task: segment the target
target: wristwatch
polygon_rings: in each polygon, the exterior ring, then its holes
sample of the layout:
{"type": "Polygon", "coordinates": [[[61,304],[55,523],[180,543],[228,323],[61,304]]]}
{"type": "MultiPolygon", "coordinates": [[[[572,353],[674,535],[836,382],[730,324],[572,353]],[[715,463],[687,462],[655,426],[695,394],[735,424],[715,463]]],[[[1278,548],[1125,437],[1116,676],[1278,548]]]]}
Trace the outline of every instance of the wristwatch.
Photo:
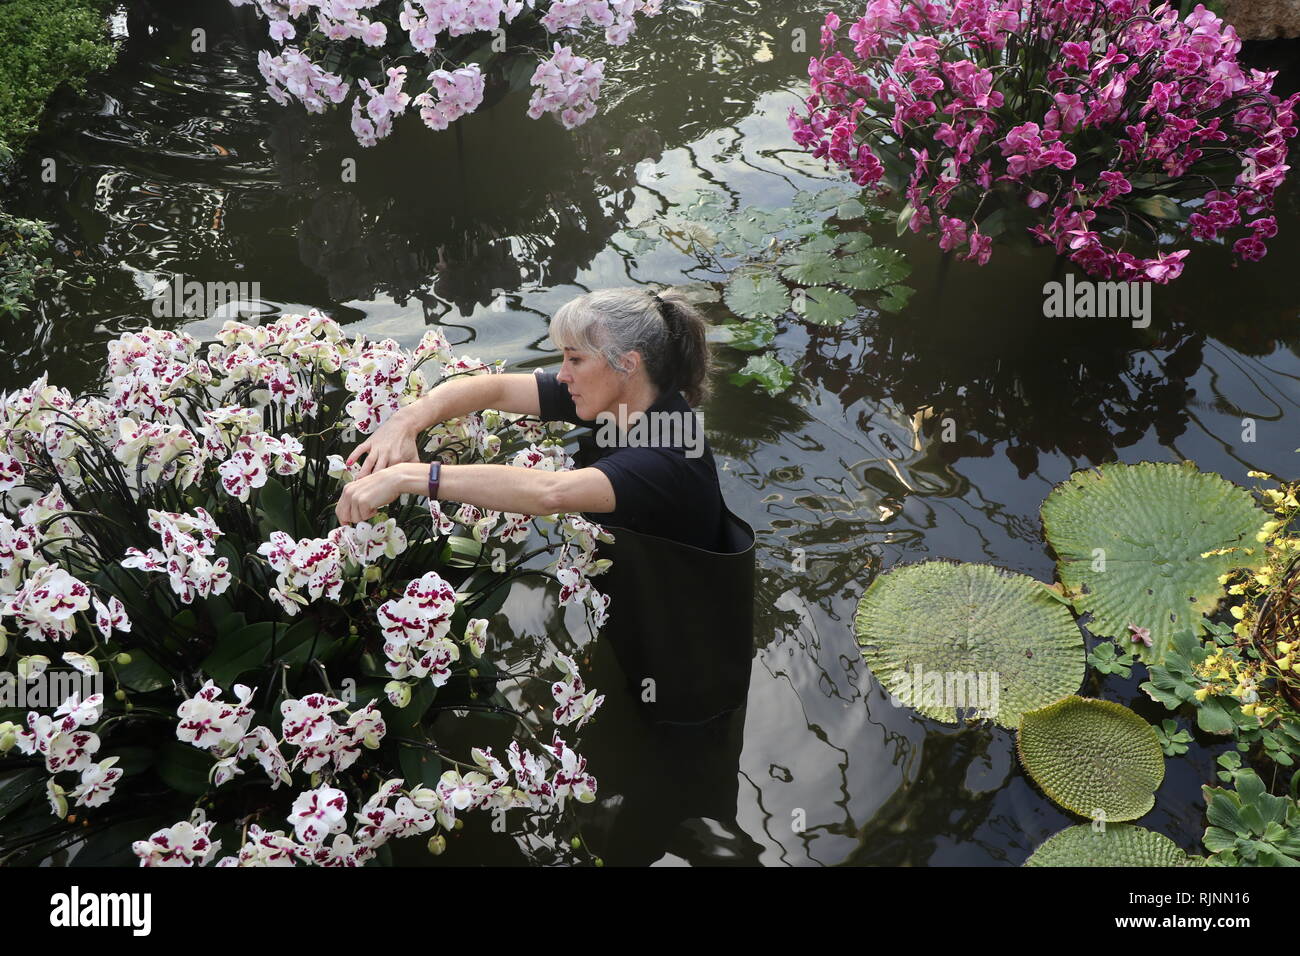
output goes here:
{"type": "Polygon", "coordinates": [[[430,464],[428,479],[428,497],[430,501],[437,501],[440,479],[441,462],[436,460],[430,464]]]}

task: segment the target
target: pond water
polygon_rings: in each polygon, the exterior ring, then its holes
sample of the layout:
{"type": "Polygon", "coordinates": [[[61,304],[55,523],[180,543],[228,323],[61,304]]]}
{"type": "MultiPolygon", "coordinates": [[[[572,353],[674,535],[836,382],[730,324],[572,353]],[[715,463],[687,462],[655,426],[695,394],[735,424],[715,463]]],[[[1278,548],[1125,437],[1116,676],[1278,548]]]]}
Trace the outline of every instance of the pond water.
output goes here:
{"type": "MultiPolygon", "coordinates": [[[[611,863],[818,865],[1018,864],[1051,834],[1073,823],[1020,772],[1010,731],[940,725],[893,706],[865,669],[851,633],[854,605],[875,573],[899,563],[938,558],[991,563],[1051,581],[1054,565],[1043,541],[1037,508],[1050,489],[1076,469],[1105,461],[1189,460],[1241,483],[1252,468],[1291,476],[1300,439],[1300,338],[1294,264],[1300,251],[1300,200],[1291,188],[1280,196],[1281,234],[1263,263],[1235,268],[1225,250],[1197,248],[1184,278],[1155,292],[1151,327],[1134,330],[1126,320],[1044,320],[1041,286],[1061,271],[1050,252],[998,250],[989,268],[944,261],[933,244],[878,229],[878,242],[900,246],[912,265],[913,300],[896,316],[867,312],[834,330],[784,325],[776,347],[797,372],[793,388],[777,398],[720,379],[703,415],[730,507],[757,530],[756,654],[746,711],[706,731],[652,731],[620,686],[594,681],[610,698],[582,744],[601,791],[582,817],[588,842],[611,863]],[[941,443],[937,421],[953,418],[961,440],[941,443]],[[1255,441],[1243,440],[1244,418],[1255,420],[1255,441]]],[[[254,282],[274,310],[326,309],[349,329],[414,345],[431,322],[445,325],[461,351],[526,369],[556,361],[546,342],[547,317],[568,298],[595,287],[698,280],[695,260],[665,244],[638,255],[626,230],[690,202],[699,188],[721,190],[741,205],[785,206],[795,192],[839,181],[790,143],[784,117],[804,82],[807,55],[790,49],[795,28],[814,38],[829,4],[796,0],[678,3],[611,57],[600,115],[575,133],[525,117],[526,94],[513,93],[441,135],[410,121],[371,151],[356,146],[341,112],[322,119],[278,107],[262,94],[254,53],[260,32],[248,12],[211,2],[137,4],[118,66],[81,95],[59,98],[25,160],[16,212],[55,221],[64,257],[97,278],[93,292],[72,293],[1,329],[0,389],[19,387],[48,368],[51,381],[77,389],[99,380],[106,340],[153,321],[147,296],[159,278],[254,282]],[[194,26],[208,30],[207,53],[189,51],[194,26]],[[55,182],[42,181],[42,159],[55,159],[55,182]],[[342,180],[345,159],[356,159],[356,182],[342,180]]],[[[1148,825],[1196,853],[1204,826],[1200,784],[1211,780],[1221,743],[1201,736],[1186,757],[1171,760],[1148,825]]],[[[448,862],[547,862],[550,850],[504,838],[475,821],[454,839],[448,862]]],[[[543,594],[520,591],[502,612],[518,643],[542,639],[560,620],[543,594]]],[[[1112,678],[1083,692],[1121,701],[1155,722],[1166,715],[1130,682],[1112,678]]],[[[1297,48],[1280,44],[1251,54],[1294,71],[1297,48]]],[[[723,373],[740,367],[746,354],[720,348],[723,373]]],[[[220,321],[193,322],[190,332],[208,335],[220,321]]]]}

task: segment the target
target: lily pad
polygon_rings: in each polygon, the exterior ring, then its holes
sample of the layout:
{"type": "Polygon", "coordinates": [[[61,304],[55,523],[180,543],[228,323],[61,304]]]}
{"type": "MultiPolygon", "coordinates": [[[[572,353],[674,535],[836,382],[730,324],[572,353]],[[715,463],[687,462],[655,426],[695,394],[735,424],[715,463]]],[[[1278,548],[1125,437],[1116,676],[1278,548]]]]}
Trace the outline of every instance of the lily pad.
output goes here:
{"type": "Polygon", "coordinates": [[[1115,702],[1070,696],[1045,707],[1022,714],[1016,745],[1026,771],[1052,800],[1069,811],[1111,824],[1139,818],[1154,806],[1154,793],[1164,779],[1164,757],[1155,729],[1133,711],[1115,702]]]}
{"type": "Polygon", "coordinates": [[[796,312],[809,322],[824,326],[838,326],[857,312],[857,305],[849,295],[839,291],[821,287],[815,287],[802,291],[802,307],[798,306],[799,298],[796,299],[796,312]]]}
{"type": "Polygon", "coordinates": [[[1068,609],[1048,595],[1045,586],[1029,577],[985,565],[928,562],[896,568],[876,578],[860,600],[855,618],[855,632],[867,663],[880,683],[898,700],[934,719],[951,723],[977,705],[982,680],[988,716],[1003,727],[1016,728],[1022,713],[1045,705],[1079,689],[1085,673],[1083,638],[1068,609]]]}
{"type": "Polygon", "coordinates": [[[760,386],[770,395],[775,396],[786,390],[793,381],[793,373],[789,366],[782,363],[772,353],[766,353],[760,356],[752,356],[740,371],[729,377],[733,384],[741,384],[752,382],[760,386]]]}
{"type": "Polygon", "coordinates": [[[850,288],[867,291],[882,289],[898,282],[910,274],[910,268],[901,254],[891,249],[871,248],[852,258],[841,260],[837,271],[829,278],[836,283],[850,288]]]}
{"type": "Polygon", "coordinates": [[[1191,464],[1143,463],[1135,465],[1107,464],[1094,471],[1080,471],[1050,492],[1041,509],[1046,537],[1057,555],[1059,580],[1076,596],[1074,603],[1080,613],[1091,612],[1088,628],[1096,635],[1114,638],[1126,647],[1132,647],[1145,664],[1161,663],[1176,633],[1199,627],[1203,616],[1216,610],[1225,590],[1217,579],[1234,567],[1259,567],[1264,552],[1254,539],[1267,517],[1245,490],[1214,474],[1200,472],[1191,464]],[[1133,642],[1129,624],[1149,630],[1151,646],[1133,642]],[[1204,552],[1234,547],[1253,550],[1253,555],[1240,552],[1202,557],[1204,552]]]}
{"type": "Polygon", "coordinates": [[[790,251],[778,260],[782,276],[791,281],[804,285],[815,285],[829,281],[840,271],[840,262],[831,252],[824,249],[810,248],[806,245],[790,251]]]}
{"type": "Polygon", "coordinates": [[[1112,825],[1094,829],[1091,824],[1082,824],[1058,832],[1041,845],[1023,864],[1027,867],[1175,867],[1193,865],[1198,858],[1189,857],[1175,842],[1162,834],[1129,824],[1112,825]]]}
{"type": "Polygon", "coordinates": [[[772,274],[754,271],[737,271],[729,281],[724,292],[724,302],[731,311],[745,318],[778,317],[790,309],[790,294],[787,286],[772,274]]]}

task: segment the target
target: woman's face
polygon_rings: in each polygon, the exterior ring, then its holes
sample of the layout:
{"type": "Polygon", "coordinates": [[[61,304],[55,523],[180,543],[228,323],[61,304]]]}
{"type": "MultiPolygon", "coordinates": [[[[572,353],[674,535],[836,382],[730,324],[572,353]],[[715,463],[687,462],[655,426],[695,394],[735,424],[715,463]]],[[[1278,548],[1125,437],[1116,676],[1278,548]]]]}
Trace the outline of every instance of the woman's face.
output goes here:
{"type": "Polygon", "coordinates": [[[607,411],[617,414],[617,406],[622,398],[629,378],[612,368],[604,356],[598,353],[565,347],[563,351],[563,362],[556,379],[565,385],[574,401],[578,415],[584,420],[593,421],[600,412],[607,411]]]}

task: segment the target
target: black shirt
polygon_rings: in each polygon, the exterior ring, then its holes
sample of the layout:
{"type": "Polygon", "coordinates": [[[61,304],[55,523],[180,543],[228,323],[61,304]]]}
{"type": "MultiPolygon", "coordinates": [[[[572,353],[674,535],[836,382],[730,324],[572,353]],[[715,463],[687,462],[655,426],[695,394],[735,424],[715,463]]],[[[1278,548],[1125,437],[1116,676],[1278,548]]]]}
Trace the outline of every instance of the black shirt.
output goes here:
{"type": "MultiPolygon", "coordinates": [[[[695,422],[703,453],[691,458],[685,442],[639,447],[601,447],[593,437],[584,438],[575,461],[579,467],[594,467],[606,474],[617,498],[613,512],[586,514],[589,519],[599,524],[667,538],[710,551],[719,550],[722,538],[724,507],[714,459],[697,418],[695,422]]],[[[563,421],[599,430],[598,423],[580,419],[567,388],[557,380],[555,372],[537,372],[540,416],[544,421],[563,421]]],[[[683,417],[695,414],[679,392],[661,394],[647,412],[672,412],[683,417]]],[[[682,438],[680,428],[675,436],[661,430],[660,438],[682,438]]]]}

